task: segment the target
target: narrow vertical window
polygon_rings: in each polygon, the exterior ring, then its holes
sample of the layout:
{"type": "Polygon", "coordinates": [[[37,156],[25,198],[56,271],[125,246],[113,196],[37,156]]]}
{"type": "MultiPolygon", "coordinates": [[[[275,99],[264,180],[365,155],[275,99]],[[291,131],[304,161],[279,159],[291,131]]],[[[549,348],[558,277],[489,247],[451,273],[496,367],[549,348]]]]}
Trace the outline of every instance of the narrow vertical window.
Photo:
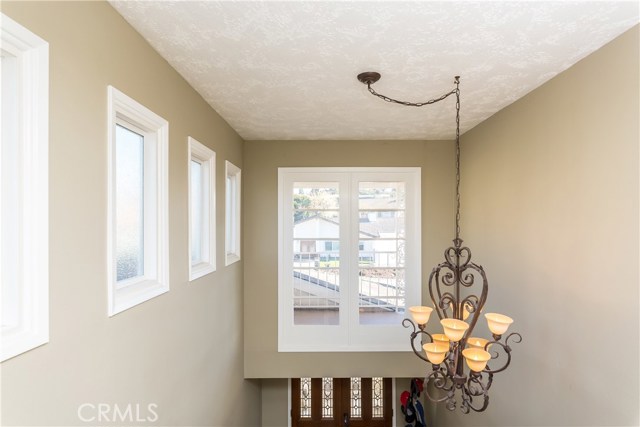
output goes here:
{"type": "Polygon", "coordinates": [[[300,378],[300,418],[311,418],[311,401],[312,397],[311,388],[311,378],[300,378]]]}
{"type": "Polygon", "coordinates": [[[350,380],[350,414],[351,418],[362,418],[362,404],[361,381],[361,377],[352,377],[350,380]]]}
{"type": "Polygon", "coordinates": [[[384,418],[384,381],[382,377],[372,377],[372,418],[384,418]]]}
{"type": "Polygon", "coordinates": [[[108,88],[109,112],[109,145],[108,242],[109,265],[108,270],[108,291],[109,299],[108,314],[111,316],[157,296],[169,290],[168,259],[168,122],[111,86],[108,88]]]}
{"type": "Polygon", "coordinates": [[[322,418],[327,419],[332,419],[334,416],[334,383],[333,378],[322,378],[322,418]]]}
{"type": "Polygon", "coordinates": [[[216,267],[215,245],[216,239],[215,214],[215,152],[189,136],[189,216],[190,280],[194,280],[214,271],[216,267]]]}
{"type": "Polygon", "coordinates": [[[226,265],[229,265],[240,260],[240,231],[241,213],[240,209],[241,199],[241,169],[226,160],[226,184],[225,207],[225,238],[226,260],[226,265]]]}
{"type": "Polygon", "coordinates": [[[49,255],[48,234],[48,43],[6,16],[0,13],[1,107],[0,191],[0,290],[2,330],[0,345],[1,361],[5,360],[44,344],[49,341],[48,259],[49,255]]]}

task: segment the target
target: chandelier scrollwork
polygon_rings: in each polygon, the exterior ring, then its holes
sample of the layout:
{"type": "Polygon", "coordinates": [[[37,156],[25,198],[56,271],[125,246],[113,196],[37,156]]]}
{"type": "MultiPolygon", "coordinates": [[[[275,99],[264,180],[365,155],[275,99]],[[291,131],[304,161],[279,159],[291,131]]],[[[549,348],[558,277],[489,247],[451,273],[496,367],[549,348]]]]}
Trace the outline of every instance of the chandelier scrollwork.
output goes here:
{"type": "Polygon", "coordinates": [[[494,374],[504,371],[511,363],[511,343],[520,343],[523,337],[516,332],[505,335],[513,319],[498,313],[484,313],[493,340],[471,336],[487,300],[488,282],[483,266],[473,263],[471,250],[463,244],[460,233],[460,78],[456,76],[454,82],[455,88],[439,97],[423,102],[416,103],[397,100],[377,93],[371,86],[381,78],[380,73],[367,72],[357,75],[358,80],[365,84],[371,94],[387,102],[416,107],[434,104],[455,94],[456,100],[456,197],[455,236],[452,246],[444,250],[444,261],[433,268],[428,281],[429,294],[434,307],[417,306],[408,308],[413,319],[404,319],[402,323],[405,328],[411,328],[410,341],[412,350],[418,357],[431,365],[431,370],[425,377],[425,394],[431,402],[444,403],[449,410],[455,410],[458,405],[457,395],[461,396],[460,410],[466,414],[471,411],[482,412],[489,406],[489,390],[493,382],[494,374]],[[433,310],[437,313],[445,334],[432,334],[424,330],[433,310]]]}

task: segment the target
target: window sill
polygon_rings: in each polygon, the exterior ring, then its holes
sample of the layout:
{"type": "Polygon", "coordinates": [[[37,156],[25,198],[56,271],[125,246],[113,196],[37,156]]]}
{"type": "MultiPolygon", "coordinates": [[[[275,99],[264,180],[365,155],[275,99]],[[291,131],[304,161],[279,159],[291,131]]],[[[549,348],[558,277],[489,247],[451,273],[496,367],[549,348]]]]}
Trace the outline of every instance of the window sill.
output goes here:
{"type": "Polygon", "coordinates": [[[226,266],[228,266],[239,261],[240,261],[241,257],[239,255],[235,254],[227,254],[226,257],[226,266]]]}
{"type": "Polygon", "coordinates": [[[193,281],[204,276],[213,272],[216,270],[215,266],[210,263],[202,262],[197,264],[190,267],[190,280],[188,281],[193,281]]]}
{"type": "Polygon", "coordinates": [[[109,308],[109,318],[126,310],[169,291],[169,284],[149,280],[131,285],[118,289],[114,289],[114,294],[112,300],[112,304],[109,308]]]}

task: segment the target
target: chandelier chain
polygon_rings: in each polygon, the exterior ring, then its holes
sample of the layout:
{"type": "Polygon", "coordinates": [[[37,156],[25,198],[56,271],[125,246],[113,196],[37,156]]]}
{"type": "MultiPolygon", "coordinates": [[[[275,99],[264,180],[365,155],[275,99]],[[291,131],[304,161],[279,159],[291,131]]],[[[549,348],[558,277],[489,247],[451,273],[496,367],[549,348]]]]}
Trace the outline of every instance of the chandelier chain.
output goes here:
{"type": "Polygon", "coordinates": [[[394,103],[405,106],[419,107],[436,103],[441,101],[455,94],[456,98],[456,204],[455,227],[455,236],[456,240],[460,240],[460,193],[459,189],[460,185],[460,101],[459,76],[455,76],[455,89],[436,98],[423,102],[416,102],[418,103],[397,100],[376,92],[371,86],[372,82],[366,82],[368,91],[373,95],[387,102],[394,103]]]}
{"type": "Polygon", "coordinates": [[[456,95],[456,207],[455,228],[456,240],[459,240],[460,236],[460,162],[460,99],[459,80],[459,76],[455,76],[456,89],[453,91],[456,95]]]}
{"type": "Polygon", "coordinates": [[[433,99],[423,102],[414,103],[405,101],[400,101],[386,96],[378,93],[371,87],[371,83],[367,83],[368,90],[372,94],[387,102],[394,103],[406,106],[419,107],[436,103],[445,99],[451,95],[456,94],[456,89],[443,95],[438,98],[433,99]]]}

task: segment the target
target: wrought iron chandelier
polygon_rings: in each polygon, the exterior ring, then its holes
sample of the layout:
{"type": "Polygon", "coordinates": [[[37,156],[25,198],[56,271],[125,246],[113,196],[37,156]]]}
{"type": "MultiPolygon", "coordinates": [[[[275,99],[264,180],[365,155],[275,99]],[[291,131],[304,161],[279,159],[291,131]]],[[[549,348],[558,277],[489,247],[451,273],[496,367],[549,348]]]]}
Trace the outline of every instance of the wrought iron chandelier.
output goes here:
{"type": "Polygon", "coordinates": [[[376,72],[366,72],[358,75],[358,80],[366,85],[370,93],[386,101],[407,106],[419,107],[436,103],[454,94],[456,98],[456,197],[455,236],[452,247],[447,248],[444,253],[445,260],[433,268],[429,278],[429,291],[434,307],[417,306],[409,308],[412,319],[403,319],[403,327],[412,329],[410,340],[413,351],[418,357],[431,365],[431,371],[425,377],[425,394],[433,403],[445,402],[447,409],[454,411],[457,405],[456,395],[460,394],[462,401],[459,409],[464,413],[485,411],[489,403],[489,390],[492,384],[494,374],[506,370],[511,361],[510,341],[521,343],[522,337],[517,331],[504,336],[513,320],[509,317],[498,313],[484,313],[493,340],[471,336],[487,299],[488,283],[483,267],[471,261],[471,252],[460,237],[460,103],[459,76],[455,76],[454,89],[437,98],[418,103],[399,101],[377,93],[371,86],[382,77],[376,72]],[[424,329],[434,308],[439,316],[444,333],[432,335],[424,329]],[[489,366],[490,361],[500,359],[501,354],[506,355],[499,367],[492,370],[489,366]],[[426,357],[416,348],[416,341],[419,337],[426,357]],[[488,353],[492,346],[503,351],[488,353]],[[468,374],[465,370],[463,358],[468,368],[468,374]]]}

